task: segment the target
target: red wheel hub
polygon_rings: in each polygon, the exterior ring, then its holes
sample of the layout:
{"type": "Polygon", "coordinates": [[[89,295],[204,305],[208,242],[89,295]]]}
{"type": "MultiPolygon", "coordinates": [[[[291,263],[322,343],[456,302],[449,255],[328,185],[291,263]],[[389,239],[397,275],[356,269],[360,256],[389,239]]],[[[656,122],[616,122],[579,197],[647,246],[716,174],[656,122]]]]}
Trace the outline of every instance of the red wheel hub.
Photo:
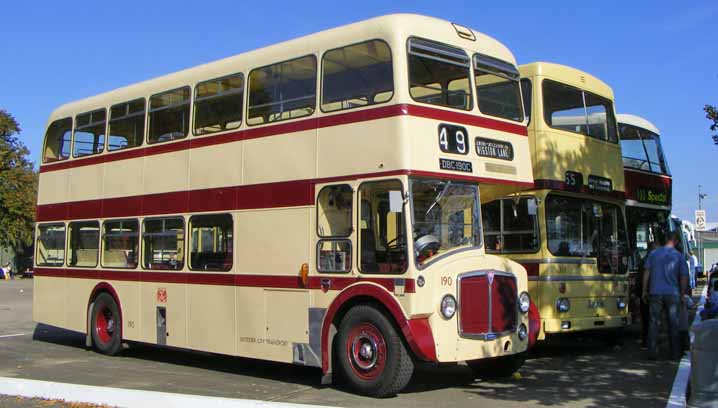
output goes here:
{"type": "Polygon", "coordinates": [[[366,380],[373,380],[380,376],[386,365],[387,355],[386,342],[381,332],[373,325],[369,323],[363,323],[357,325],[352,328],[347,339],[346,350],[353,372],[360,378],[366,380]]]}
{"type": "Polygon", "coordinates": [[[111,310],[106,306],[101,306],[97,310],[95,318],[95,329],[98,339],[103,343],[109,343],[114,335],[115,329],[115,323],[114,316],[111,310]]]}

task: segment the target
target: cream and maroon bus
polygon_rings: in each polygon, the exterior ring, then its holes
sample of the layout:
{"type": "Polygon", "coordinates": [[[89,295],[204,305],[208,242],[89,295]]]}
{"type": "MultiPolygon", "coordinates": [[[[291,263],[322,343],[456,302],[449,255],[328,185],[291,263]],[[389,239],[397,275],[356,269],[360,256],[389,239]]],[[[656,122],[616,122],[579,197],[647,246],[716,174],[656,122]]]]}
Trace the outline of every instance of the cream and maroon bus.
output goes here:
{"type": "Polygon", "coordinates": [[[106,355],[120,352],[124,340],[320,367],[326,383],[337,373],[359,392],[376,396],[395,394],[409,382],[415,361],[442,362],[465,361],[481,374],[509,373],[520,367],[527,346],[530,302],[525,269],[513,261],[484,253],[479,199],[490,200],[534,185],[515,58],[505,46],[482,33],[445,21],[417,15],[390,15],[348,25],[196,67],[61,106],[50,115],[45,138],[38,196],[34,320],[87,334],[87,343],[106,355]],[[511,157],[500,157],[476,148],[480,143],[496,143],[511,151],[511,157]]]}
{"type": "Polygon", "coordinates": [[[527,270],[531,297],[538,307],[541,325],[538,339],[544,339],[548,334],[623,327],[628,324],[627,303],[627,237],[624,219],[624,176],[611,88],[596,77],[576,69],[558,64],[539,62],[520,66],[524,104],[529,120],[529,140],[532,158],[535,189],[487,203],[482,206],[486,251],[506,256],[522,264],[527,270]]]}

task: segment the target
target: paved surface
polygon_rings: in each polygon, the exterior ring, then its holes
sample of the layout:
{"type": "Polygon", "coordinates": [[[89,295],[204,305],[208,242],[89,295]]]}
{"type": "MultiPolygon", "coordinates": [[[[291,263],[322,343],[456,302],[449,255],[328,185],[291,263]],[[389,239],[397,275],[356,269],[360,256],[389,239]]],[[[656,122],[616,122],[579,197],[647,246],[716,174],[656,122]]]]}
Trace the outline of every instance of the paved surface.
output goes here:
{"type": "MultiPolygon", "coordinates": [[[[530,406],[573,407],[657,407],[665,405],[677,366],[673,361],[645,361],[635,331],[629,332],[622,348],[609,347],[599,336],[566,336],[541,343],[521,370],[521,378],[490,382],[474,380],[466,366],[421,367],[407,389],[397,397],[379,400],[356,396],[339,387],[321,387],[320,371],[316,369],[203,353],[164,349],[143,345],[133,345],[117,357],[106,357],[85,349],[83,335],[32,323],[31,318],[32,280],[0,281],[0,376],[15,377],[82,384],[228,397],[340,406],[407,407],[465,406],[520,407],[530,406]],[[21,336],[4,337],[15,334],[25,334],[21,336]]],[[[29,406],[10,397],[0,397],[0,407],[29,406]]]]}

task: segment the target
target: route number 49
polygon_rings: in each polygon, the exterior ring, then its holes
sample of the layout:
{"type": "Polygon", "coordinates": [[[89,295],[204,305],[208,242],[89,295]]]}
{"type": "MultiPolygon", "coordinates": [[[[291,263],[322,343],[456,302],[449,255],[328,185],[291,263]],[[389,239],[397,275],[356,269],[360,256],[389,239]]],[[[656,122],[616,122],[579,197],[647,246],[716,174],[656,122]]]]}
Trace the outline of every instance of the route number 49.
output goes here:
{"type": "Polygon", "coordinates": [[[441,151],[446,153],[461,154],[468,154],[469,148],[469,138],[467,130],[464,127],[446,124],[440,124],[438,129],[439,133],[439,143],[441,151]]]}

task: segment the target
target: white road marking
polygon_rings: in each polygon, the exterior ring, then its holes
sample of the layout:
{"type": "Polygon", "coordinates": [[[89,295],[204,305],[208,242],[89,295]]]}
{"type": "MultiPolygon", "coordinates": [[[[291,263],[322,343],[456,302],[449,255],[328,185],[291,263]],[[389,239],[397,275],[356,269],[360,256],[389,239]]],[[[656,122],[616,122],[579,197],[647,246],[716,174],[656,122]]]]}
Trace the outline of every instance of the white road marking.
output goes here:
{"type": "Polygon", "coordinates": [[[19,333],[19,334],[1,335],[0,334],[0,338],[7,338],[23,336],[29,334],[27,333],[19,333]]]}
{"type": "Polygon", "coordinates": [[[138,407],[157,406],[176,408],[194,408],[200,406],[211,406],[221,408],[306,408],[318,406],[278,402],[212,397],[196,395],[169,393],[83,385],[33,380],[5,377],[0,377],[0,394],[50,399],[60,399],[70,402],[81,402],[107,405],[130,408],[138,407]]]}

